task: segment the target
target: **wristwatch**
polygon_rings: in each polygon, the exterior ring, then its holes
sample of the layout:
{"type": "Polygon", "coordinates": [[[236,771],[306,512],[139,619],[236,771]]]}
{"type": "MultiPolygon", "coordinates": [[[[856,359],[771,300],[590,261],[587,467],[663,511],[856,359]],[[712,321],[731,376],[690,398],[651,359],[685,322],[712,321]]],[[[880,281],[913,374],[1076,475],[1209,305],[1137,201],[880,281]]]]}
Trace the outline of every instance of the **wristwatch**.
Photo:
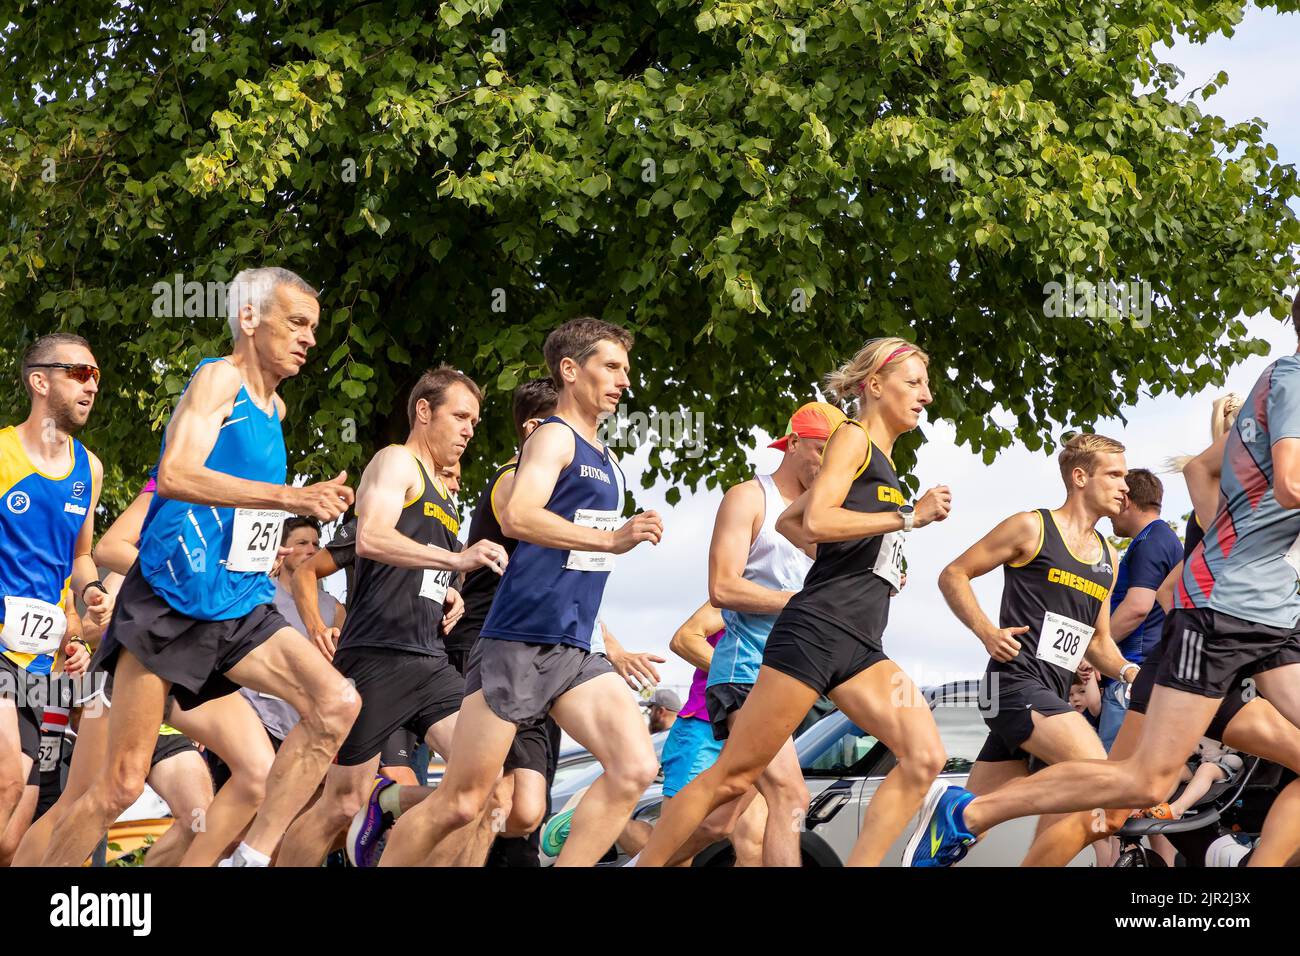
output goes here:
{"type": "Polygon", "coordinates": [[[915,517],[915,508],[910,504],[905,504],[899,507],[898,512],[903,517],[903,532],[909,532],[913,530],[915,517]]]}

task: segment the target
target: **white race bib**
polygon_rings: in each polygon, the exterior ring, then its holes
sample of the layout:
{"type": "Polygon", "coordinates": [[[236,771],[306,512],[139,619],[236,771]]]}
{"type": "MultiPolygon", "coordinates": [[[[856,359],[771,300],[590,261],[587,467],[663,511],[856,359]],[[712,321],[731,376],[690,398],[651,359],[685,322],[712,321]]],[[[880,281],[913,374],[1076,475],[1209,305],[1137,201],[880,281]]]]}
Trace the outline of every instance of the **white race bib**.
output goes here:
{"type": "MultiPolygon", "coordinates": [[[[605,572],[614,570],[615,554],[609,553],[571,550],[564,566],[566,570],[599,571],[605,572]]],[[[578,509],[575,513],[573,521],[575,525],[609,531],[615,531],[620,526],[621,512],[617,510],[604,511],[600,510],[578,509]]]]}
{"type": "Polygon", "coordinates": [[[49,772],[57,769],[61,755],[62,732],[57,734],[46,734],[42,735],[39,748],[39,768],[41,772],[49,772]]]}
{"type": "Polygon", "coordinates": [[[0,642],[9,650],[26,654],[45,655],[55,653],[61,645],[67,626],[66,615],[61,607],[38,599],[6,595],[5,600],[5,619],[3,629],[0,633],[0,642]]]}
{"type": "Polygon", "coordinates": [[[872,569],[873,573],[890,583],[895,592],[901,590],[904,558],[903,548],[904,532],[890,532],[882,536],[880,550],[872,569]]]}
{"type": "Polygon", "coordinates": [[[453,571],[442,569],[424,569],[419,596],[433,601],[439,605],[443,605],[453,575],[453,571]]]}
{"type": "Polygon", "coordinates": [[[273,567],[281,539],[281,529],[286,516],[285,512],[273,509],[240,509],[235,509],[231,547],[225,561],[226,570],[238,572],[269,573],[273,567]]]}
{"type": "Polygon", "coordinates": [[[1072,673],[1077,671],[1096,628],[1047,610],[1044,617],[1037,652],[1039,660],[1059,666],[1072,673]]]}

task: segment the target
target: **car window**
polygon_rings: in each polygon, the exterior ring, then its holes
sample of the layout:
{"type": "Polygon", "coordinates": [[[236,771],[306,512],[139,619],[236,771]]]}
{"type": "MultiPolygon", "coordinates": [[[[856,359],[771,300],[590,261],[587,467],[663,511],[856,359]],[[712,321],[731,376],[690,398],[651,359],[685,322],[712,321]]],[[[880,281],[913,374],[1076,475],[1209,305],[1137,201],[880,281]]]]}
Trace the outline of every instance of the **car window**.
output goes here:
{"type": "Polygon", "coordinates": [[[842,776],[860,762],[876,745],[878,739],[845,720],[843,733],[830,739],[815,751],[804,754],[801,762],[806,775],[842,776]]]}
{"type": "Polygon", "coordinates": [[[590,774],[593,767],[597,766],[597,759],[593,755],[571,760],[559,766],[556,771],[553,788],[560,789],[567,789],[578,778],[590,774]]]}
{"type": "Polygon", "coordinates": [[[940,703],[933,712],[948,758],[943,773],[968,773],[986,739],[988,730],[974,701],[964,703],[940,703]]]}

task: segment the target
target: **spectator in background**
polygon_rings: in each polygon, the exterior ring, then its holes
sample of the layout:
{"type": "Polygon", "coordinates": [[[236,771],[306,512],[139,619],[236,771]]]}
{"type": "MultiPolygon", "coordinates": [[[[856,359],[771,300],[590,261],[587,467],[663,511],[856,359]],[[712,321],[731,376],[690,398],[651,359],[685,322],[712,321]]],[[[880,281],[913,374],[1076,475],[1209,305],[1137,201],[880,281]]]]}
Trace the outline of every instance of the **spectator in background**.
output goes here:
{"type": "Polygon", "coordinates": [[[1070,688],[1068,702],[1073,709],[1084,716],[1095,729],[1099,726],[1101,710],[1101,695],[1095,668],[1085,660],[1077,672],[1070,688]]]}
{"type": "Polygon", "coordinates": [[[671,690],[665,688],[656,690],[650,699],[641,701],[641,706],[648,709],[649,723],[649,732],[653,734],[669,730],[674,724],[681,709],[681,702],[679,696],[671,690]]]}
{"type": "MultiPolygon", "coordinates": [[[[1153,473],[1146,469],[1132,469],[1127,473],[1128,503],[1124,511],[1112,519],[1114,534],[1131,540],[1121,560],[1115,586],[1111,598],[1111,633],[1122,655],[1129,661],[1141,664],[1150,650],[1159,643],[1165,613],[1155,599],[1157,590],[1171,570],[1182,559],[1182,545],[1176,533],[1160,516],[1163,496],[1163,484],[1153,473]]],[[[1127,685],[1106,678],[1101,686],[1102,704],[1099,733],[1108,752],[1128,710],[1127,685]]]]}

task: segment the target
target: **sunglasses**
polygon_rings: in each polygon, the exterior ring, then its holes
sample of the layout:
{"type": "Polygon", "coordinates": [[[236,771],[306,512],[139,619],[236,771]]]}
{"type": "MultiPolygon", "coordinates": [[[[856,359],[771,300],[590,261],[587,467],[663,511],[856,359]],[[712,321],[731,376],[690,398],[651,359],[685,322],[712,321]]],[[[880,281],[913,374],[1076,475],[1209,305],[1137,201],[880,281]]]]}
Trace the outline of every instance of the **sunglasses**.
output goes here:
{"type": "Polygon", "coordinates": [[[58,368],[67,371],[70,377],[76,381],[83,384],[93,378],[97,385],[100,380],[100,369],[95,366],[83,364],[57,363],[44,363],[27,366],[31,368],[58,368]]]}

